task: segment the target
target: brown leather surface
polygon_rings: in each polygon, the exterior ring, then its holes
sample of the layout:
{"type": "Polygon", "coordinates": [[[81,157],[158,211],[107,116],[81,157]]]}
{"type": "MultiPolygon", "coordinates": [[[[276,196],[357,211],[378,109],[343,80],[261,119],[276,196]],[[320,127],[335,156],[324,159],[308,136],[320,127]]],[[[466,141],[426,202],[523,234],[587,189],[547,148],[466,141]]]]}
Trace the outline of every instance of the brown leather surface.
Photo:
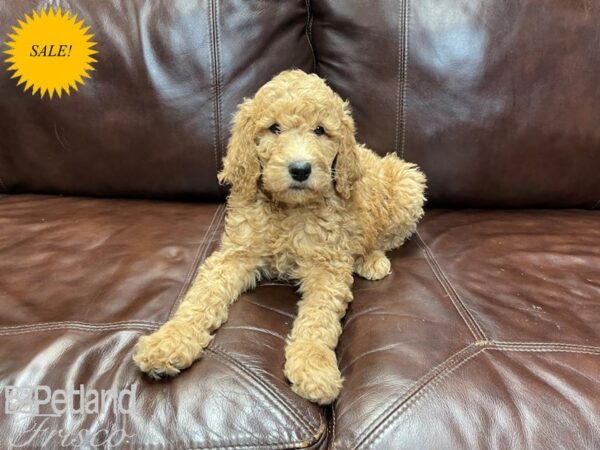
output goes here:
{"type": "MultiPolygon", "coordinates": [[[[82,199],[21,195],[0,197],[0,303],[3,307],[0,322],[0,387],[46,385],[54,389],[78,388],[81,383],[88,389],[127,388],[138,382],[136,407],[129,415],[72,413],[47,419],[46,427],[64,432],[117,427],[134,436],[120,448],[219,448],[229,446],[260,448],[322,447],[327,441],[325,411],[293,394],[282,373],[284,336],[289,332],[297,298],[291,286],[267,285],[241,298],[232,309],[230,318],[199,363],[175,379],[156,383],[142,375],[130,359],[138,337],[157,328],[172,311],[199,263],[216,248],[222,227],[224,206],[123,200],[82,199]]],[[[23,442],[33,434],[27,431],[43,419],[25,415],[9,415],[2,412],[0,416],[0,447],[7,448],[9,442],[23,442]]],[[[43,444],[44,434],[40,433],[26,448],[53,448],[43,444]]]]}
{"type": "MultiPolygon", "coordinates": [[[[598,111],[600,54],[598,50],[600,6],[554,0],[486,2],[480,0],[402,1],[315,0],[309,4],[301,0],[247,2],[240,0],[179,2],[101,2],[82,0],[70,5],[93,28],[100,52],[93,76],[76,94],[58,100],[40,99],[17,88],[8,71],[0,71],[0,191],[122,196],[223,198],[225,193],[214,179],[229,135],[229,120],[236,105],[279,71],[295,66],[311,72],[316,59],[319,74],[353,104],[359,139],[382,154],[393,151],[420,165],[428,175],[430,206],[571,207],[599,207],[600,183],[596,168],[600,166],[600,115],[598,111]]],[[[0,34],[5,34],[19,17],[41,4],[36,0],[0,4],[0,34]]]]}
{"type": "MultiPolygon", "coordinates": [[[[225,1],[207,0],[116,1],[76,0],[67,5],[91,26],[99,52],[92,76],[75,94],[57,99],[41,99],[18,87],[7,70],[0,71],[0,191],[74,194],[100,196],[185,197],[222,198],[224,193],[217,184],[216,173],[225,149],[232,113],[243,97],[251,95],[274,75],[287,68],[297,67],[311,72],[314,58],[305,32],[308,17],[305,0],[259,1],[229,0],[225,1]]],[[[0,3],[0,35],[5,36],[23,15],[49,2],[27,0],[0,3]]]]}
{"type": "Polygon", "coordinates": [[[166,319],[170,306],[176,303],[182,294],[181,290],[194,274],[193,258],[204,258],[217,238],[214,218],[218,208],[219,218],[223,211],[218,205],[197,205],[162,202],[156,203],[122,200],[102,200],[20,195],[3,197],[0,201],[0,224],[2,244],[0,248],[0,292],[4,312],[0,318],[0,326],[9,327],[43,323],[74,321],[109,323],[126,320],[159,323],[166,319]]]}
{"type": "Polygon", "coordinates": [[[561,0],[513,0],[502,2],[475,0],[376,1],[316,0],[311,3],[314,13],[311,32],[317,57],[318,73],[327,78],[334,89],[352,103],[359,139],[380,153],[395,152],[419,164],[428,176],[430,206],[505,207],[541,206],[598,207],[600,200],[600,126],[600,110],[597,106],[600,98],[600,54],[597,43],[600,38],[600,5],[596,2],[565,2],[561,0]]]}
{"type": "Polygon", "coordinates": [[[419,229],[419,235],[393,254],[393,273],[381,282],[356,281],[355,299],[349,308],[339,348],[340,365],[346,380],[342,394],[335,407],[335,429],[332,433],[333,449],[469,448],[474,449],[539,448],[596,448],[600,438],[600,396],[600,231],[600,213],[570,210],[554,211],[428,211],[419,229]]]}
{"type": "MultiPolygon", "coordinates": [[[[129,359],[138,336],[153,330],[170,315],[196,266],[217,246],[224,213],[223,206],[125,200],[101,200],[23,195],[0,197],[0,301],[4,307],[0,331],[0,385],[46,385],[58,389],[83,384],[90,389],[124,388],[139,382],[136,409],[129,415],[70,415],[48,419],[47,427],[58,430],[119,426],[134,437],[122,448],[218,448],[237,445],[243,448],[293,448],[302,446],[340,448],[547,448],[555,444],[567,448],[588,448],[598,440],[600,351],[600,251],[600,213],[571,210],[553,211],[428,211],[416,237],[392,255],[393,273],[383,281],[371,282],[357,278],[338,353],[345,384],[340,398],[330,413],[293,395],[282,374],[284,341],[295,314],[296,295],[290,286],[269,282],[239,299],[202,360],[174,380],[156,383],[140,375],[129,359]]],[[[39,420],[28,416],[2,415],[0,435],[9,440],[22,436],[39,420]]]]}
{"type": "Polygon", "coordinates": [[[455,290],[490,340],[540,342],[551,340],[576,345],[598,345],[600,341],[600,212],[561,210],[562,211],[460,212],[431,212],[421,228],[421,235],[455,290]]]}
{"type": "MultiPolygon", "coordinates": [[[[339,402],[325,410],[293,395],[282,373],[284,341],[295,314],[296,292],[289,286],[268,282],[241,297],[201,361],[172,381],[154,382],[140,375],[130,358],[138,336],[156,329],[174,310],[199,264],[218,244],[225,209],[223,205],[25,195],[0,196],[0,387],[44,384],[58,390],[83,384],[90,389],[124,388],[139,382],[136,408],[128,415],[67,415],[48,418],[47,429],[66,432],[115,426],[134,436],[121,448],[350,449],[414,449],[599,448],[600,444],[600,212],[577,210],[428,210],[417,236],[392,255],[393,274],[378,283],[357,279],[338,352],[345,383],[339,402]]],[[[93,77],[75,94],[53,101],[26,94],[0,69],[0,193],[40,192],[114,196],[224,198],[215,176],[227,142],[229,118],[238,102],[279,71],[294,66],[311,72],[316,59],[318,72],[353,105],[359,139],[382,154],[392,151],[420,164],[429,177],[429,206],[491,207],[554,206],[597,208],[600,201],[600,108],[599,4],[593,2],[446,0],[403,1],[316,0],[75,1],[68,4],[93,28],[100,52],[93,77]]],[[[40,422],[40,418],[0,413],[0,449],[40,422]]],[[[28,0],[0,3],[0,34],[5,35],[20,16],[47,2],[28,0]]],[[[40,434],[28,448],[51,448],[40,434]]]]}
{"type": "Polygon", "coordinates": [[[463,356],[457,366],[446,370],[420,391],[422,395],[406,402],[398,408],[398,413],[383,426],[379,435],[370,447],[366,445],[360,448],[397,449],[432,448],[439,449],[594,449],[598,448],[599,436],[598,424],[600,409],[597,393],[600,352],[589,354],[583,350],[501,348],[490,347],[480,352],[463,356]]]}

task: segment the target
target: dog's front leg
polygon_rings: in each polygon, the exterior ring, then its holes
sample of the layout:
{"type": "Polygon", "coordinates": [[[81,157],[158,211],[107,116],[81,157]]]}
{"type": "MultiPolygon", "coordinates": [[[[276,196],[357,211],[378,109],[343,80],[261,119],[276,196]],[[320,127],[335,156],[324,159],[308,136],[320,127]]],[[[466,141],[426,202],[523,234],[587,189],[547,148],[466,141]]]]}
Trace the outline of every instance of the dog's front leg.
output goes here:
{"type": "Polygon", "coordinates": [[[213,332],[227,319],[229,306],[243,291],[254,286],[257,278],[257,268],[259,261],[242,251],[217,251],[208,258],[200,269],[193,283],[173,317],[152,334],[139,339],[133,359],[142,371],[154,378],[177,375],[181,370],[190,366],[201,354],[211,341],[213,332]]]}
{"type": "Polygon", "coordinates": [[[286,352],[285,374],[292,384],[292,388],[298,395],[320,404],[329,404],[338,396],[343,382],[338,366],[335,351],[341,331],[341,319],[345,314],[348,302],[352,300],[351,286],[353,281],[351,263],[342,267],[315,267],[300,269],[299,274],[301,282],[300,291],[303,297],[299,304],[298,314],[287,342],[286,352]]]}

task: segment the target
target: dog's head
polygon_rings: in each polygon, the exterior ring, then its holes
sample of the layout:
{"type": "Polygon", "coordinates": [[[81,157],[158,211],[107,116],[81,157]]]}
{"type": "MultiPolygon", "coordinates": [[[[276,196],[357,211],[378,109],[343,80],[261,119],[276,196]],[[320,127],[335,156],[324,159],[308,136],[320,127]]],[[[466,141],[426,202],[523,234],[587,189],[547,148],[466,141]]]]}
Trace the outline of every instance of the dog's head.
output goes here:
{"type": "Polygon", "coordinates": [[[230,184],[233,193],[252,200],[260,189],[270,198],[278,202],[293,205],[310,203],[328,196],[339,195],[346,199],[350,197],[353,184],[360,176],[354,125],[348,105],[317,76],[307,74],[299,70],[281,72],[260,89],[253,99],[246,99],[239,107],[234,119],[232,134],[219,180],[230,184]]]}

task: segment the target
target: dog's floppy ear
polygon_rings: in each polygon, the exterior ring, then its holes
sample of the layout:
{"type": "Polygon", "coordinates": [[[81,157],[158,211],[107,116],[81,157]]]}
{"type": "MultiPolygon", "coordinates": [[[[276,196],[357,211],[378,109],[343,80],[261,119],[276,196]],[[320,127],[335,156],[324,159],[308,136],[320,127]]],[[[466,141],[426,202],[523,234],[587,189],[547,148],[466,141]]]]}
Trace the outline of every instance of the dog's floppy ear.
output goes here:
{"type": "Polygon", "coordinates": [[[227,149],[227,154],[223,160],[223,169],[218,175],[219,182],[231,185],[232,193],[242,196],[250,200],[255,198],[257,193],[257,185],[260,174],[260,165],[256,151],[255,134],[255,125],[253,120],[252,107],[253,99],[245,99],[243,103],[239,106],[233,120],[232,134],[229,141],[227,149]]]}
{"type": "Polygon", "coordinates": [[[341,120],[341,147],[336,160],[335,174],[336,188],[339,195],[346,199],[350,198],[354,183],[361,177],[361,168],[359,162],[357,144],[355,138],[355,128],[353,119],[352,119],[348,102],[344,102],[343,107],[343,116],[341,120]]]}

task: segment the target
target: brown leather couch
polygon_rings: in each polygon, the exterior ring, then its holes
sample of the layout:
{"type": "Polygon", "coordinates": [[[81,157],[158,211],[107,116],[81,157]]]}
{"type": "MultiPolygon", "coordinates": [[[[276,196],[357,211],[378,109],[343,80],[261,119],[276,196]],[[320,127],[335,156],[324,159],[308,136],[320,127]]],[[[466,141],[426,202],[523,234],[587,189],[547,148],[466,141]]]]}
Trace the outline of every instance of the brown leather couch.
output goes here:
{"type": "Polygon", "coordinates": [[[76,11],[92,28],[99,52],[92,78],[74,94],[50,100],[23,91],[3,68],[0,72],[0,383],[0,448],[108,448],[109,442],[129,449],[269,449],[292,448],[379,449],[600,449],[600,149],[600,2],[543,0],[152,0],[79,0],[54,2],[23,0],[0,4],[0,35],[5,36],[20,17],[41,5],[58,4],[76,11]],[[279,71],[293,67],[317,72],[352,103],[360,140],[380,153],[394,152],[420,165],[429,177],[428,210],[415,237],[392,255],[393,274],[378,283],[357,279],[338,352],[345,383],[340,399],[330,408],[322,408],[293,395],[282,373],[284,340],[294,316],[297,297],[292,287],[268,281],[239,300],[202,360],[173,380],[154,382],[141,375],[130,359],[137,337],[155,329],[173,313],[199,264],[216,248],[223,225],[225,191],[215,180],[229,135],[229,121],[236,105],[279,71]],[[49,405],[38,401],[39,410],[16,409],[5,397],[38,385],[53,391],[80,387],[90,390],[135,389],[134,407],[120,414],[112,409],[86,414],[73,410],[45,418],[49,405]]]}

